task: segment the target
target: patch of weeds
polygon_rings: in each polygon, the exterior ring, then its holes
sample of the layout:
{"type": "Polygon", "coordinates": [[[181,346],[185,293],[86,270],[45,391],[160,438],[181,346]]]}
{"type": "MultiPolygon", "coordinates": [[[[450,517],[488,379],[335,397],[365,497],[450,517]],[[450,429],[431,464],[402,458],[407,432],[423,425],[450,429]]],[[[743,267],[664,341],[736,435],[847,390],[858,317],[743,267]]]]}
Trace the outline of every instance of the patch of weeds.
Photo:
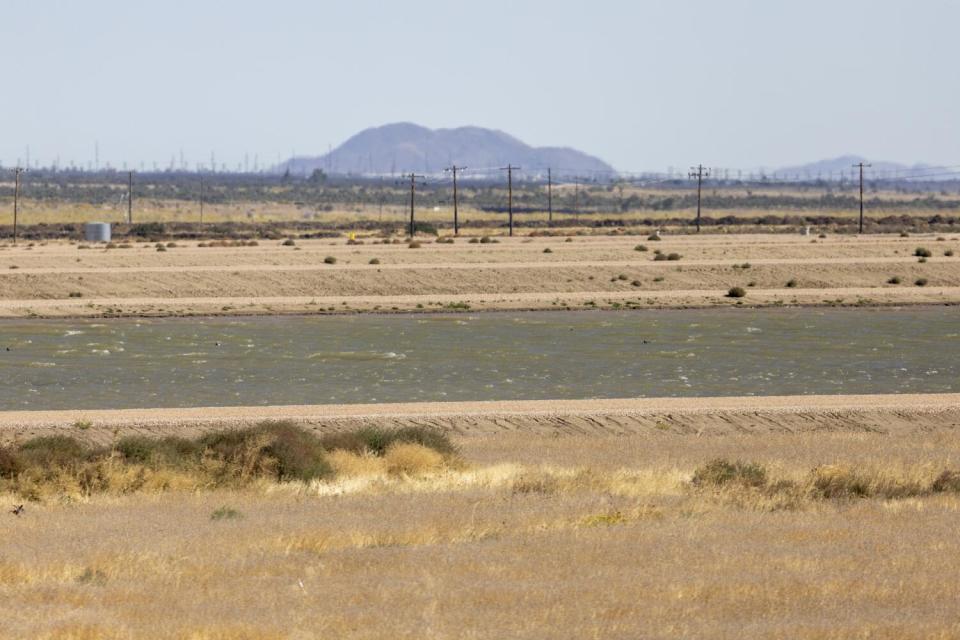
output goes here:
{"type": "Polygon", "coordinates": [[[337,263],[337,258],[333,256],[326,256],[323,261],[326,264],[332,265],[337,263]]]}
{"type": "Polygon", "coordinates": [[[748,487],[760,487],[766,484],[767,477],[766,470],[757,463],[736,461],[732,462],[725,459],[714,459],[695,470],[691,483],[696,487],[723,487],[733,485],[748,487]]]}
{"type": "Polygon", "coordinates": [[[915,286],[921,287],[925,286],[929,283],[928,282],[927,278],[919,278],[914,282],[915,286]]]}
{"type": "Polygon", "coordinates": [[[80,574],[76,578],[76,582],[81,585],[104,586],[107,581],[107,577],[105,573],[98,569],[92,569],[88,567],[80,574]]]}
{"type": "Polygon", "coordinates": [[[734,298],[740,298],[745,297],[747,292],[744,288],[737,286],[730,288],[727,293],[727,297],[734,298]]]}
{"type": "Polygon", "coordinates": [[[92,427],[92,422],[88,420],[79,419],[72,424],[76,429],[85,431],[92,427]]]}
{"type": "Polygon", "coordinates": [[[643,244],[639,244],[634,247],[635,252],[636,251],[641,252],[645,252],[649,251],[648,247],[643,244]]]}
{"type": "Polygon", "coordinates": [[[227,520],[235,520],[243,518],[243,514],[237,510],[227,506],[221,506],[213,511],[210,516],[210,519],[214,521],[227,520]]]}
{"type": "Polygon", "coordinates": [[[620,511],[613,511],[605,513],[587,516],[581,520],[581,525],[590,527],[597,526],[611,526],[626,523],[628,518],[620,511]]]}

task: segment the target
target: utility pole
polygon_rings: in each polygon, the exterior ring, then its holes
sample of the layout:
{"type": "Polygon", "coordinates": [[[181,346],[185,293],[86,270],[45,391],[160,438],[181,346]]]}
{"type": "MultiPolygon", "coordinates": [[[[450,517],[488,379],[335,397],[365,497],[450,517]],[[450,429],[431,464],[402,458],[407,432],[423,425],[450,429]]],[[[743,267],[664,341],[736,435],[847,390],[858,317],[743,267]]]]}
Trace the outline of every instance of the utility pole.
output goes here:
{"type": "Polygon", "coordinates": [[[425,177],[423,176],[412,173],[409,174],[410,182],[410,210],[409,233],[411,240],[414,238],[415,230],[415,195],[416,179],[425,177]]]}
{"type": "Polygon", "coordinates": [[[512,171],[522,168],[508,164],[507,168],[502,166],[501,170],[506,170],[508,173],[508,203],[509,225],[509,236],[513,237],[513,220],[512,197],[512,171]]]}
{"type": "Polygon", "coordinates": [[[454,164],[450,167],[443,170],[446,172],[450,172],[452,174],[453,184],[453,194],[454,216],[454,225],[455,235],[459,235],[458,216],[458,202],[457,179],[457,175],[458,171],[463,171],[468,167],[459,167],[454,164]]]}
{"type": "Polygon", "coordinates": [[[688,177],[697,179],[697,204],[696,225],[696,229],[699,234],[701,228],[701,204],[702,182],[704,177],[709,177],[709,170],[705,169],[702,164],[695,167],[691,167],[691,171],[688,177]]]}
{"type": "Polygon", "coordinates": [[[552,172],[551,168],[548,168],[548,222],[552,223],[553,212],[552,209],[552,172]]]}
{"type": "Polygon", "coordinates": [[[204,202],[203,197],[203,188],[204,186],[202,173],[199,177],[199,204],[200,224],[203,225],[203,206],[204,202]]]}
{"type": "Polygon", "coordinates": [[[132,211],[133,189],[133,173],[131,170],[128,174],[128,195],[127,193],[128,207],[127,223],[128,225],[132,224],[132,211]]]}
{"type": "Polygon", "coordinates": [[[14,204],[13,229],[13,244],[15,245],[17,241],[18,210],[20,190],[21,176],[23,169],[19,166],[15,168],[15,181],[14,204]]]}
{"type": "Polygon", "coordinates": [[[860,208],[859,225],[859,233],[862,234],[864,230],[864,201],[863,197],[864,189],[864,168],[873,166],[870,164],[865,164],[862,161],[852,167],[859,168],[859,204],[860,208]]]}

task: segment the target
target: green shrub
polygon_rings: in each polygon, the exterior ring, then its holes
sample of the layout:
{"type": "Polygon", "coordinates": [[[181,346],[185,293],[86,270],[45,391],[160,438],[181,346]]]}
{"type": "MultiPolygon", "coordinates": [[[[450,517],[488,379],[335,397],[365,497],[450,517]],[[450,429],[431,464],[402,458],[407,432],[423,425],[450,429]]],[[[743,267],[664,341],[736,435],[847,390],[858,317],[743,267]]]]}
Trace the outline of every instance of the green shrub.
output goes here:
{"type": "Polygon", "coordinates": [[[643,244],[639,244],[634,247],[635,252],[636,251],[641,252],[646,252],[649,250],[647,246],[643,244]]]}
{"type": "Polygon", "coordinates": [[[915,248],[914,255],[917,257],[927,258],[932,257],[932,252],[928,249],[921,247],[915,248]]]}
{"type": "Polygon", "coordinates": [[[733,485],[748,487],[760,487],[766,484],[766,470],[760,465],[756,463],[746,463],[739,461],[731,462],[725,459],[715,459],[696,469],[692,479],[692,485],[699,487],[723,487],[733,485]]]}
{"type": "Polygon", "coordinates": [[[901,283],[901,278],[897,276],[891,276],[887,281],[887,283],[893,285],[897,285],[901,283]]]}
{"type": "Polygon", "coordinates": [[[323,261],[326,264],[332,265],[337,263],[337,258],[332,256],[326,256],[323,261]]]}
{"type": "Polygon", "coordinates": [[[667,260],[672,261],[676,261],[681,259],[681,254],[677,253],[673,252],[675,253],[669,253],[667,256],[667,260]]]}
{"type": "Polygon", "coordinates": [[[17,447],[24,466],[37,466],[49,468],[60,468],[79,463],[87,459],[88,455],[83,446],[75,439],[69,436],[61,435],[35,437],[26,441],[17,447]]]}
{"type": "Polygon", "coordinates": [[[265,422],[252,427],[240,430],[218,432],[201,437],[199,443],[206,453],[225,464],[225,473],[240,478],[255,476],[273,476],[278,480],[309,480],[332,475],[332,469],[324,456],[325,450],[315,435],[288,422],[265,422]]]}
{"type": "Polygon", "coordinates": [[[741,298],[745,296],[747,292],[744,288],[737,286],[730,288],[727,293],[727,297],[736,298],[741,298]]]}
{"type": "Polygon", "coordinates": [[[385,429],[377,427],[366,427],[353,431],[328,434],[319,439],[325,451],[342,450],[357,454],[368,453],[381,457],[393,443],[412,443],[424,446],[445,455],[455,455],[458,451],[450,440],[448,435],[441,431],[430,427],[412,426],[396,429],[385,429]]]}
{"type": "Polygon", "coordinates": [[[543,250],[543,253],[548,254],[553,253],[551,248],[548,247],[543,250]]]}
{"type": "Polygon", "coordinates": [[[378,265],[380,264],[380,260],[377,258],[371,258],[368,263],[368,264],[373,265],[378,265]]]}

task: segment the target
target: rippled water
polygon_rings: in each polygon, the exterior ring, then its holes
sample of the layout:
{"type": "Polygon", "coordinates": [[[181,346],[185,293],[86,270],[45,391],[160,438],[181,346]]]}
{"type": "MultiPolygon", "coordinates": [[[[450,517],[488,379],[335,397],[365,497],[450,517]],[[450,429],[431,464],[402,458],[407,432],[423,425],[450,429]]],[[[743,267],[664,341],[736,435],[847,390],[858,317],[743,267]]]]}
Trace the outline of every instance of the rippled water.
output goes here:
{"type": "Polygon", "coordinates": [[[960,391],[960,310],[941,307],[901,309],[703,310],[666,311],[500,313],[483,314],[71,321],[0,321],[0,409],[110,408],[179,406],[394,402],[405,401],[739,395],[943,392],[960,391]]]}

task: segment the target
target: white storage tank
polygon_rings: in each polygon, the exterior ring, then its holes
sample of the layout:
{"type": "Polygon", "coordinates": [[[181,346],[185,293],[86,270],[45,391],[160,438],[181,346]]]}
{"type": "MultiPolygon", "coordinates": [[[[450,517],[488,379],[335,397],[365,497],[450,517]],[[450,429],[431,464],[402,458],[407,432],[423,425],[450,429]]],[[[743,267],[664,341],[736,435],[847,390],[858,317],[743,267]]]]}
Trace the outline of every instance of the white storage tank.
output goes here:
{"type": "Polygon", "coordinates": [[[97,222],[85,223],[85,239],[89,242],[111,242],[111,227],[110,223],[97,222]]]}

